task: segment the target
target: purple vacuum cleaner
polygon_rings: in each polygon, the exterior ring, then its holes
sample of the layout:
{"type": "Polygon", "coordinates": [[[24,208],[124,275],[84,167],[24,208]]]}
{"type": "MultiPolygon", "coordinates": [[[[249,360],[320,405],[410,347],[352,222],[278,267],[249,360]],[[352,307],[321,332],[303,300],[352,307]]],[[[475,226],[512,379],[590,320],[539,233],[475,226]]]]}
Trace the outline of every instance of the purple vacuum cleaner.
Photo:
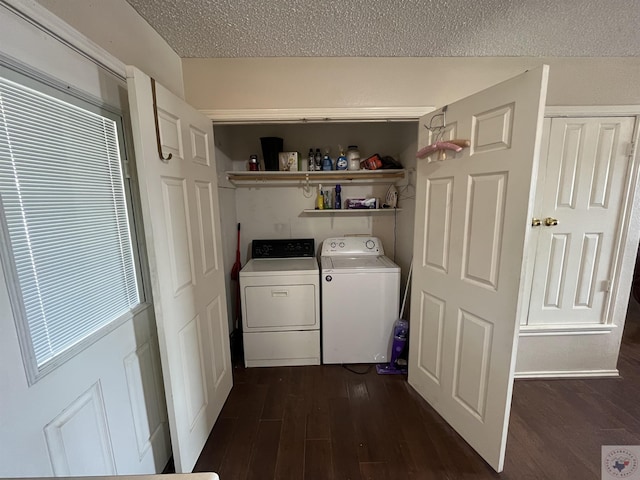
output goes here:
{"type": "Polygon", "coordinates": [[[406,361],[399,358],[405,349],[408,340],[409,326],[408,322],[402,318],[404,313],[405,304],[412,273],[412,262],[411,264],[406,285],[400,313],[400,318],[394,322],[393,331],[393,338],[391,344],[391,353],[389,359],[389,363],[376,365],[377,373],[383,375],[407,374],[408,372],[406,361]]]}
{"type": "Polygon", "coordinates": [[[408,374],[407,366],[400,364],[401,360],[399,358],[405,348],[408,337],[408,321],[399,318],[394,324],[393,338],[390,358],[390,362],[385,364],[377,364],[376,369],[378,374],[408,374]]]}

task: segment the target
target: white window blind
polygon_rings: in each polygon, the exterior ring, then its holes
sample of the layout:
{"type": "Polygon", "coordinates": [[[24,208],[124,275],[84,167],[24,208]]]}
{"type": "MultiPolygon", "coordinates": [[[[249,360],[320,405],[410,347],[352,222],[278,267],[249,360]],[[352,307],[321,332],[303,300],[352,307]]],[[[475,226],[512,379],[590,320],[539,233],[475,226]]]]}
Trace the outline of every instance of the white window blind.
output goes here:
{"type": "Polygon", "coordinates": [[[114,120],[0,77],[0,191],[4,219],[19,285],[23,314],[37,370],[58,355],[129,311],[140,302],[121,164],[117,126],[114,120]]]}

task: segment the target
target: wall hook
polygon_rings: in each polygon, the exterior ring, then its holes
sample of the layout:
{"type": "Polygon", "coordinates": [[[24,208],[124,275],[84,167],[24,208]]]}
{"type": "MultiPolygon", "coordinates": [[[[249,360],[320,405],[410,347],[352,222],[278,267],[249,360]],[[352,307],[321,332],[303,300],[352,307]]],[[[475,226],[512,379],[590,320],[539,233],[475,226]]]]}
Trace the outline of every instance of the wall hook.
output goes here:
{"type": "Polygon", "coordinates": [[[161,161],[167,162],[172,159],[172,153],[169,153],[167,157],[165,157],[162,151],[162,148],[160,136],[160,132],[158,116],[157,104],[156,91],[156,82],[154,78],[151,78],[152,97],[153,103],[153,108],[157,146],[158,154],[161,161]]]}
{"type": "Polygon", "coordinates": [[[446,117],[446,113],[448,109],[447,104],[441,108],[441,113],[433,115],[430,119],[429,125],[422,125],[432,134],[432,138],[436,142],[440,141],[444,135],[447,127],[446,117]],[[434,125],[435,121],[439,119],[441,119],[440,125],[434,125]]]}

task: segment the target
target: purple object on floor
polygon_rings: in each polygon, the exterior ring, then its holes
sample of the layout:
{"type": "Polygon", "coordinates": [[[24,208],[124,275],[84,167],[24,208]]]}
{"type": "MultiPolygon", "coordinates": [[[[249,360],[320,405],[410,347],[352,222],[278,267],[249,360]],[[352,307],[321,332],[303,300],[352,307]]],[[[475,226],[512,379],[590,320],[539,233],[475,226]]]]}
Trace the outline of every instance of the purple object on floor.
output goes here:
{"type": "Polygon", "coordinates": [[[377,364],[376,369],[378,374],[407,374],[407,367],[404,365],[399,365],[399,358],[405,348],[408,336],[408,330],[409,328],[407,320],[399,319],[394,323],[393,338],[390,360],[389,364],[377,364]]]}
{"type": "Polygon", "coordinates": [[[376,369],[377,373],[381,375],[401,375],[399,374],[405,375],[409,372],[406,366],[400,366],[389,363],[387,364],[377,364],[376,369]]]}

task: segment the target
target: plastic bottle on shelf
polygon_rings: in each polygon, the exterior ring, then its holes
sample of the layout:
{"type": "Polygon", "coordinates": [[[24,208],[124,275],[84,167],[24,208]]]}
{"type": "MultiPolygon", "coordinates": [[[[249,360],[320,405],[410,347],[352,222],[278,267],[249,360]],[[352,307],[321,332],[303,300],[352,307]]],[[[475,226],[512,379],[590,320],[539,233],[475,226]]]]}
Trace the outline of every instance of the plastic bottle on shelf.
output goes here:
{"type": "Polygon", "coordinates": [[[259,164],[257,155],[251,155],[249,161],[248,168],[249,166],[249,171],[258,171],[259,169],[259,164]]]}
{"type": "Polygon", "coordinates": [[[328,171],[333,170],[333,162],[329,154],[329,150],[325,150],[325,153],[322,160],[322,170],[324,171],[328,171]]]}
{"type": "Polygon", "coordinates": [[[336,170],[347,170],[348,164],[347,158],[344,153],[343,149],[339,146],[340,155],[338,157],[336,161],[336,170]]]}
{"type": "Polygon", "coordinates": [[[308,170],[310,171],[314,171],[315,169],[315,158],[314,153],[312,148],[309,149],[308,158],[308,170]]]}
{"type": "Polygon", "coordinates": [[[342,208],[341,203],[342,205],[341,196],[341,187],[338,183],[335,187],[335,191],[334,208],[336,209],[340,209],[342,208]]]}
{"type": "Polygon", "coordinates": [[[348,164],[348,170],[360,170],[360,154],[356,145],[350,145],[346,153],[346,156],[348,164]]]}
{"type": "Polygon", "coordinates": [[[318,192],[316,202],[316,208],[314,209],[320,210],[324,209],[324,199],[323,195],[322,186],[320,183],[318,186],[318,192]]]}
{"type": "Polygon", "coordinates": [[[316,172],[322,170],[322,156],[319,148],[316,148],[314,156],[315,168],[316,172]]]}
{"type": "Polygon", "coordinates": [[[331,194],[330,190],[326,190],[324,193],[324,209],[332,209],[331,194]]]}

